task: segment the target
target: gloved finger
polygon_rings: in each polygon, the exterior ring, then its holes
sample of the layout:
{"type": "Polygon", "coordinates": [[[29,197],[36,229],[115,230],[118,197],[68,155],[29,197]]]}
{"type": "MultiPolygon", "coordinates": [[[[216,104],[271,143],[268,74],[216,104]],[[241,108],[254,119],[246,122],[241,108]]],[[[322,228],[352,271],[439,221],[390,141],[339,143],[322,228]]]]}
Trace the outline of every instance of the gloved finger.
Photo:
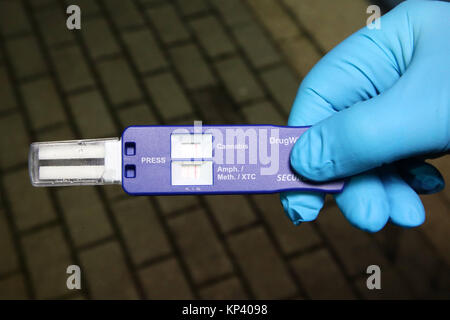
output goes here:
{"type": "MultiPolygon", "coordinates": [[[[322,120],[349,106],[377,95],[393,85],[397,81],[409,62],[412,50],[409,46],[392,48],[392,44],[399,42],[393,40],[400,36],[409,36],[406,10],[398,9],[382,17],[383,28],[388,32],[379,32],[365,28],[359,31],[344,41],[324,57],[310,72],[300,86],[289,117],[288,125],[293,126],[313,125],[322,120]]],[[[295,221],[300,221],[288,204],[291,203],[296,213],[318,212],[323,205],[324,196],[319,194],[299,193],[282,194],[283,205],[288,215],[295,221]]],[[[307,219],[313,219],[314,214],[309,214],[307,219]]]]}
{"type": "Polygon", "coordinates": [[[325,195],[324,194],[308,192],[285,192],[280,194],[280,198],[285,212],[289,219],[296,225],[298,225],[302,222],[315,220],[323,206],[324,202],[325,195]]]}
{"type": "Polygon", "coordinates": [[[390,210],[388,197],[382,181],[375,171],[371,171],[353,177],[348,181],[343,191],[339,194],[335,195],[336,202],[343,214],[349,221],[354,226],[363,230],[371,232],[376,232],[382,229],[388,221],[390,210]]]}
{"type": "Polygon", "coordinates": [[[420,84],[412,84],[407,77],[415,72],[404,75],[391,89],[376,97],[366,101],[358,103],[352,107],[339,112],[315,125],[304,133],[295,144],[291,154],[291,162],[293,169],[306,178],[317,181],[325,181],[357,174],[388,163],[424,154],[441,152],[450,146],[448,134],[448,118],[442,119],[442,114],[435,112],[429,112],[425,107],[427,98],[422,96],[424,88],[414,86],[420,84]],[[411,92],[412,100],[406,105],[402,105],[402,97],[407,88],[411,92]],[[415,111],[405,116],[410,109],[415,111]]]}
{"type": "Polygon", "coordinates": [[[420,199],[416,192],[401,178],[393,167],[389,166],[381,170],[380,176],[384,186],[389,203],[390,211],[390,221],[397,225],[404,227],[415,227],[421,225],[425,220],[425,213],[424,208],[420,199]]]}
{"type": "Polygon", "coordinates": [[[396,163],[396,167],[401,178],[416,192],[420,194],[431,194],[439,192],[443,190],[445,186],[445,182],[443,177],[437,168],[430,164],[423,161],[412,159],[409,159],[396,163]]]}
{"type": "MultiPolygon", "coordinates": [[[[311,71],[305,79],[299,89],[290,114],[288,125],[293,126],[302,126],[314,124],[335,114],[340,110],[357,102],[370,98],[391,85],[398,79],[399,75],[397,69],[393,67],[387,55],[368,34],[372,32],[367,29],[363,29],[343,42],[323,58],[311,71]],[[332,78],[331,82],[326,80],[332,78]]],[[[294,223],[314,220],[323,205],[324,195],[298,192],[289,192],[281,195],[283,206],[287,214],[294,223]]]]}
{"type": "Polygon", "coordinates": [[[358,102],[367,100],[380,94],[392,86],[406,70],[411,60],[413,51],[413,41],[405,41],[400,44],[399,39],[410,39],[411,33],[408,17],[408,9],[406,5],[401,5],[380,18],[384,30],[371,30],[366,27],[360,30],[345,40],[332,50],[316,64],[301,84],[289,118],[289,125],[312,125],[336,112],[351,106],[358,102]]]}

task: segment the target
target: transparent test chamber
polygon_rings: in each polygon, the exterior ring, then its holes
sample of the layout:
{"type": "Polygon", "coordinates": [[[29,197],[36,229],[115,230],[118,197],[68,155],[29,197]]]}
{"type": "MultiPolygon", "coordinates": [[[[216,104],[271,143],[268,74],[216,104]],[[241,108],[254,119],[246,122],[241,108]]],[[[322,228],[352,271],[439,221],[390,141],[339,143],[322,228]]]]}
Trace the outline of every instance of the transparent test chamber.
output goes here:
{"type": "Polygon", "coordinates": [[[110,138],[106,139],[100,139],[78,140],[47,142],[39,142],[31,144],[29,154],[29,172],[31,180],[33,186],[41,186],[43,187],[56,186],[92,185],[107,184],[120,184],[122,179],[121,168],[122,155],[121,148],[121,142],[119,138],[110,138]]]}

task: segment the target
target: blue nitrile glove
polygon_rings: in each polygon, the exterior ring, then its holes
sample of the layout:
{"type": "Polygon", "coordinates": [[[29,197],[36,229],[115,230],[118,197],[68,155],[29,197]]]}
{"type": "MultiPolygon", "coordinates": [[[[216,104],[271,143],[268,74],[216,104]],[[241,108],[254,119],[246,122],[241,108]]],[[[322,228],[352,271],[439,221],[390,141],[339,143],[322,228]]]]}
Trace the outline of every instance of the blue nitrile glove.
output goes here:
{"type": "MultiPolygon", "coordinates": [[[[407,1],[382,17],[380,30],[364,28],[344,41],[324,57],[311,71],[300,86],[288,123],[293,126],[314,125],[297,142],[291,154],[291,162],[293,169],[306,178],[316,181],[324,181],[351,176],[343,192],[335,196],[337,204],[350,223],[364,230],[374,232],[380,230],[389,220],[400,226],[411,227],[421,225],[425,218],[424,208],[417,193],[433,193],[443,189],[445,183],[437,170],[423,161],[426,157],[448,153],[450,141],[450,3],[437,1],[407,1]]],[[[296,224],[315,219],[324,203],[324,194],[298,192],[290,192],[281,194],[282,204],[290,219],[296,224]]]]}

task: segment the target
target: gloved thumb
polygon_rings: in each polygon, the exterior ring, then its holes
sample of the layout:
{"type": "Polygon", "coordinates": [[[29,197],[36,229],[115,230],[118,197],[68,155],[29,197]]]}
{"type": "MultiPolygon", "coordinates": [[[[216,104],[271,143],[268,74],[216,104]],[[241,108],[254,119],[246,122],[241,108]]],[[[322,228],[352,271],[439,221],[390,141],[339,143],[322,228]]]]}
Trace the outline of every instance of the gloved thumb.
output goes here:
{"type": "Polygon", "coordinates": [[[428,98],[436,92],[427,92],[429,88],[416,89],[413,84],[407,82],[407,77],[402,77],[392,88],[369,100],[354,105],[333,115],[313,126],[298,140],[291,153],[291,164],[294,170],[304,177],[316,181],[325,181],[354,175],[385,164],[415,156],[433,153],[446,152],[449,147],[449,113],[447,102],[440,103],[436,100],[432,106],[428,98]],[[405,92],[411,92],[410,96],[406,99],[405,92]],[[405,85],[409,90],[405,91],[405,85]]]}

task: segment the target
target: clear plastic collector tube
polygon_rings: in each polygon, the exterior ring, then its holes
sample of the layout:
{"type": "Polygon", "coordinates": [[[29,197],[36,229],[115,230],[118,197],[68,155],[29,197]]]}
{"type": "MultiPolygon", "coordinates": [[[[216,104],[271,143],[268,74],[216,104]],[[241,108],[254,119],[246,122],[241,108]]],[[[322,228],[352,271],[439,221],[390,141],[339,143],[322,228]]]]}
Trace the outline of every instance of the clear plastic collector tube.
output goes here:
{"type": "Polygon", "coordinates": [[[119,138],[110,138],[106,139],[99,139],[79,140],[48,142],[39,142],[31,144],[29,154],[29,170],[31,181],[33,186],[61,186],[114,184],[121,183],[121,161],[122,157],[121,148],[121,142],[119,138]]]}

